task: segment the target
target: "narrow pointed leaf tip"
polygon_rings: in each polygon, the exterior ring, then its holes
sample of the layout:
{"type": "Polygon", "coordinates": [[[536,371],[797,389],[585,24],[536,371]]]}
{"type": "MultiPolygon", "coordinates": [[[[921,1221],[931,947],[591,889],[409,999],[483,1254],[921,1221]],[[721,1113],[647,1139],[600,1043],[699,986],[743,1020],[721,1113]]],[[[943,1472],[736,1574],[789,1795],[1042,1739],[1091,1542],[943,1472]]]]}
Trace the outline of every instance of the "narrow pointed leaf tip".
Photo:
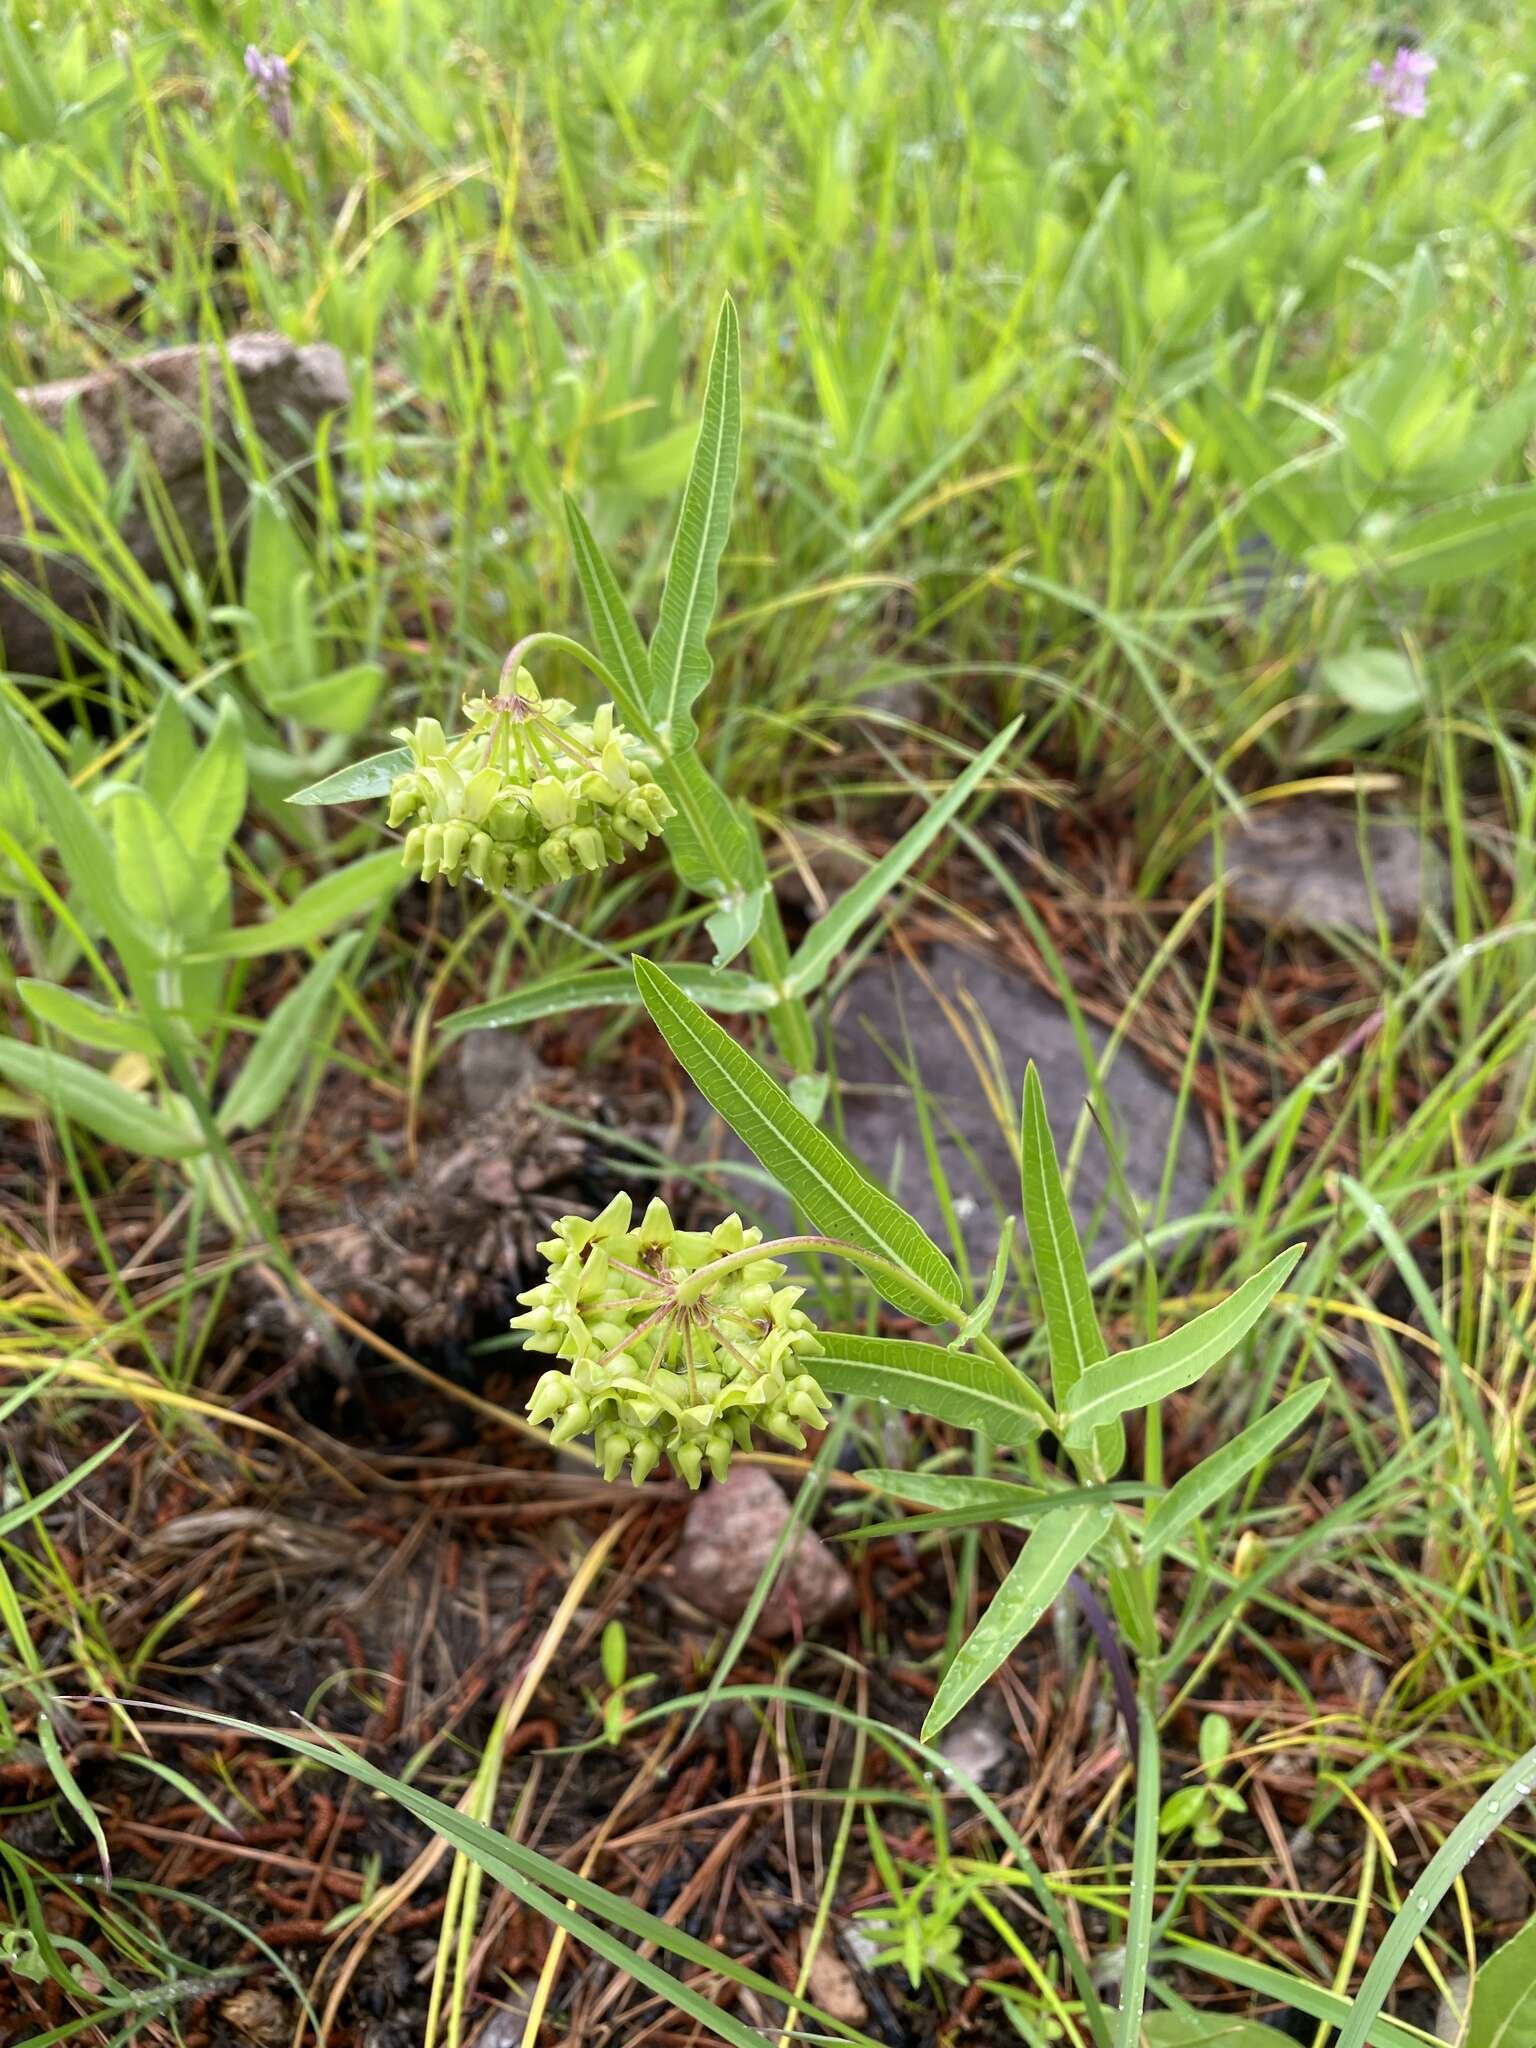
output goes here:
{"type": "Polygon", "coordinates": [[[699,434],[680,513],[655,633],[649,651],[653,721],[659,737],[674,754],[690,747],[696,735],[690,708],[708,682],[712,665],[705,641],[716,603],[718,566],[728,537],[740,442],[741,414],[739,330],[735,306],[728,295],[722,304],[709,370],[699,434]]]}
{"type": "Polygon", "coordinates": [[[923,1724],[922,1739],[930,1742],[1004,1663],[1066,1585],[1073,1571],[1085,1560],[1108,1528],[1113,1511],[1098,1505],[1053,1511],[1036,1526],[986,1611],[950,1666],[923,1724]]]}
{"type": "MultiPolygon", "coordinates": [[[[1021,1195],[1030,1248],[1046,1326],[1054,1392],[1058,1406],[1064,1405],[1085,1373],[1105,1360],[1107,1352],[1094,1308],[1084,1255],[1060,1169],[1038,1070],[1032,1060],[1026,1069],[1021,1124],[1021,1195]]],[[[1125,1461],[1124,1427],[1112,1419],[1094,1433],[1094,1450],[1101,1470],[1116,1473],[1125,1461]]]]}
{"type": "Polygon", "coordinates": [[[1232,1296],[1168,1336],[1110,1358],[1086,1370],[1061,1406],[1066,1441],[1074,1446],[1086,1442],[1094,1431],[1130,1410],[1142,1408],[1192,1384],[1243,1340],[1284,1284],[1306,1249],[1295,1245],[1239,1287],[1232,1296]]]}

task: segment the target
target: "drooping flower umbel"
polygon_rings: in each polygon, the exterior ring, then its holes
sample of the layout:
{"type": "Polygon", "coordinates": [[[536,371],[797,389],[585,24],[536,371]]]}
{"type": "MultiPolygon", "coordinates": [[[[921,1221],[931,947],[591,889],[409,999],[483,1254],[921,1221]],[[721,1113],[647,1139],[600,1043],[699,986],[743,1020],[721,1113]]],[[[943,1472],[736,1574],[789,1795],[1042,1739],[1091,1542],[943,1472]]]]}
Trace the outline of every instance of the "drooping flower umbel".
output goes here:
{"type": "Polygon", "coordinates": [[[1371,62],[1368,73],[1369,83],[1381,93],[1387,111],[1404,118],[1422,119],[1427,109],[1427,81],[1438,68],[1438,61],[1431,53],[1400,44],[1390,66],[1378,60],[1371,62]]]}
{"type": "Polygon", "coordinates": [[[803,1449],[802,1425],[825,1426],[827,1397],[807,1365],[822,1348],[814,1326],[797,1305],[804,1289],[780,1285],[786,1268],[771,1257],[750,1256],[763,1237],[733,1214],[708,1232],[677,1230],[666,1203],[653,1199],[635,1228],[630,1198],[621,1192],[594,1220],[566,1216],[539,1250],[550,1264],[547,1279],[518,1296],[527,1311],[513,1320],[527,1347],[569,1362],[541,1376],[527,1408],[532,1422],[551,1423],[550,1441],[558,1445],[590,1432],[605,1479],[614,1480],[627,1462],[638,1485],[665,1456],[693,1489],[706,1468],[723,1480],[734,1448],[750,1449],[752,1428],[803,1449]]]}
{"type": "Polygon", "coordinates": [[[659,833],[674,808],[655,780],[656,754],[617,722],[612,704],[602,705],[589,723],[578,719],[569,701],[542,697],[527,670],[519,668],[511,692],[465,701],[468,730],[450,741],[437,718],[425,717],[394,735],[409,747],[413,762],[391,785],[388,824],[408,824],[402,864],[456,884],[465,873],[498,890],[512,877],[524,891],[615,863],[659,833]]]}

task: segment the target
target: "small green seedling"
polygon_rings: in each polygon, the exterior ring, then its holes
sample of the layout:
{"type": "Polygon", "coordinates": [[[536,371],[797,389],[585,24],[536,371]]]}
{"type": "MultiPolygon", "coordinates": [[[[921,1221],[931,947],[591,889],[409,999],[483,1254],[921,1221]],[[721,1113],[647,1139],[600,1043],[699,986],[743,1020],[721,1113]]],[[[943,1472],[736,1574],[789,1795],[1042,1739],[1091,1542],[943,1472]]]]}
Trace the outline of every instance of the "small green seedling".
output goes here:
{"type": "Polygon", "coordinates": [[[1202,1780],[1179,1788],[1164,1801],[1159,1818],[1159,1831],[1164,1837],[1189,1832],[1197,1848],[1216,1849],[1222,1842],[1222,1815],[1245,1813],[1245,1802],[1236,1790],[1219,1782],[1218,1776],[1231,1752],[1231,1730],[1227,1719],[1218,1713],[1208,1713],[1202,1720],[1199,1737],[1200,1760],[1205,1776],[1202,1780]]]}
{"type": "Polygon", "coordinates": [[[631,1678],[627,1676],[627,1635],[622,1621],[616,1618],[606,1624],[600,1642],[600,1659],[607,1691],[601,1702],[589,1693],[589,1704],[601,1720],[604,1740],[611,1746],[618,1746],[630,1717],[629,1698],[655,1684],[655,1674],[644,1674],[631,1678]]]}
{"type": "Polygon", "coordinates": [[[943,1834],[936,1835],[933,1865],[925,1867],[894,1859],[871,1811],[867,1818],[868,1841],[875,1866],[889,1895],[889,1904],[860,1910],[853,1917],[880,1946],[872,1959],[875,1968],[901,1966],[913,1991],[921,1988],[926,1975],[945,1978],[963,1986],[970,1981],[960,1955],[963,1932],[960,1921],[977,1888],[977,1878],[957,1875],[951,1867],[943,1834]]]}

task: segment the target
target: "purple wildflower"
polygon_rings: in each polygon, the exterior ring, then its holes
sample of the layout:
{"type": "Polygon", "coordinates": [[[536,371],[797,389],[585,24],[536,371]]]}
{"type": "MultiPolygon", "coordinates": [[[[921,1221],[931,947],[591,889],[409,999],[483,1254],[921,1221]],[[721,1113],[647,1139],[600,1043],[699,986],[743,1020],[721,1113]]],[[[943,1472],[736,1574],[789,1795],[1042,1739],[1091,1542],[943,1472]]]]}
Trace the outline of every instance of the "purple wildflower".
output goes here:
{"type": "Polygon", "coordinates": [[[1382,94],[1385,107],[1390,112],[1406,119],[1422,119],[1427,111],[1427,80],[1438,68],[1438,60],[1428,52],[1402,45],[1398,47],[1390,67],[1378,60],[1369,65],[1368,82],[1382,94]]]}
{"type": "Polygon", "coordinates": [[[290,138],[292,129],[291,74],[286,60],[281,55],[269,55],[253,44],[247,46],[244,53],[245,68],[279,135],[285,140],[290,138]]]}

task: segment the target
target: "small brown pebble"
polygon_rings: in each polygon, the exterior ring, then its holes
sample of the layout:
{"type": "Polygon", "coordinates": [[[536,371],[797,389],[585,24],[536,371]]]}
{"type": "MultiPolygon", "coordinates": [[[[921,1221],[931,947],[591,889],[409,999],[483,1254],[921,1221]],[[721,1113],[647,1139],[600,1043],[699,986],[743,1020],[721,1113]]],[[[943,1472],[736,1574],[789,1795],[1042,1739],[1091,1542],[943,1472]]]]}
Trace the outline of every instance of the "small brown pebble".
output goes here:
{"type": "Polygon", "coordinates": [[[817,1949],[806,1982],[806,1995],[833,2019],[851,2025],[861,2025],[868,2016],[868,2008],[852,1971],[825,1940],[817,1949]]]}
{"type": "MultiPolygon", "coordinates": [[[[684,1599],[718,1621],[732,1624],[741,1617],[790,1517],[789,1501],[768,1473],[757,1467],[738,1465],[723,1483],[709,1483],[689,1508],[681,1547],[673,1563],[673,1584],[684,1599]]],[[[808,1529],[799,1535],[756,1621],[756,1633],[766,1637],[783,1636],[814,1626],[852,1606],[856,1589],[847,1571],[821,1539],[808,1529]]]]}
{"type": "Polygon", "coordinates": [[[265,1986],[257,1985],[240,1990],[223,2001],[220,2007],[220,2016],[237,2034],[261,2048],[274,2048],[291,2032],[291,2023],[282,2001],[274,1991],[265,1986]]]}

